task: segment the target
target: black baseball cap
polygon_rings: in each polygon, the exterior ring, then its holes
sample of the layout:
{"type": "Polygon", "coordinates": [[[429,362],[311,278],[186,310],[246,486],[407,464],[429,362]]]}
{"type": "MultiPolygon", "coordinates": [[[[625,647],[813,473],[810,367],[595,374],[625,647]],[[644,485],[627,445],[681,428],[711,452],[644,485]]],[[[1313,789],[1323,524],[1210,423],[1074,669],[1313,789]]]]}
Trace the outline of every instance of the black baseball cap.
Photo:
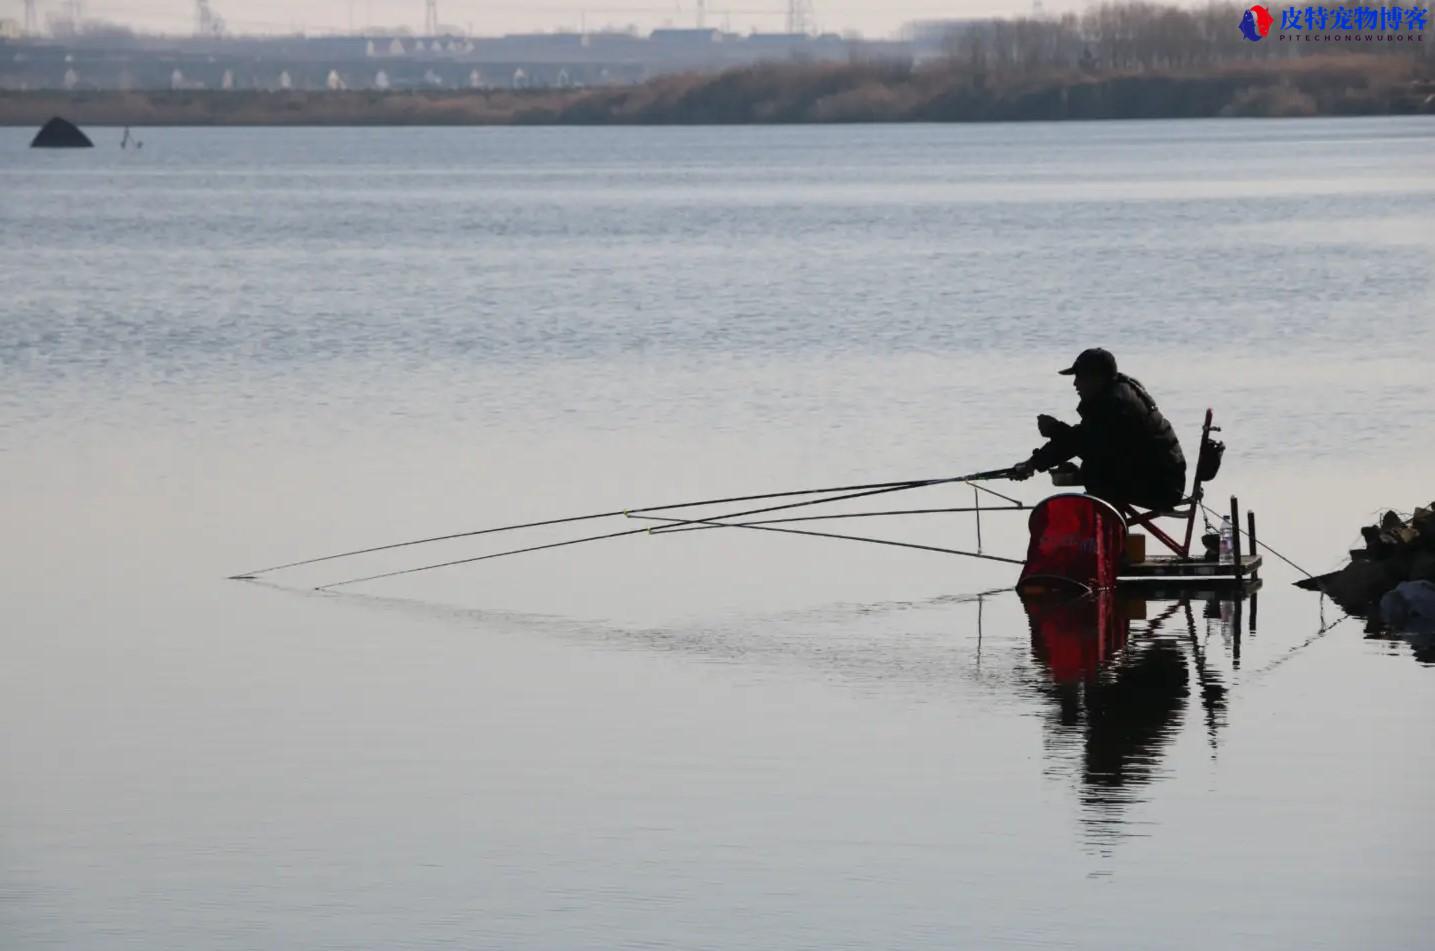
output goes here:
{"type": "Polygon", "coordinates": [[[1117,366],[1115,358],[1110,352],[1102,348],[1091,348],[1081,352],[1075,360],[1071,367],[1058,371],[1062,375],[1079,375],[1115,376],[1117,372],[1117,366]]]}

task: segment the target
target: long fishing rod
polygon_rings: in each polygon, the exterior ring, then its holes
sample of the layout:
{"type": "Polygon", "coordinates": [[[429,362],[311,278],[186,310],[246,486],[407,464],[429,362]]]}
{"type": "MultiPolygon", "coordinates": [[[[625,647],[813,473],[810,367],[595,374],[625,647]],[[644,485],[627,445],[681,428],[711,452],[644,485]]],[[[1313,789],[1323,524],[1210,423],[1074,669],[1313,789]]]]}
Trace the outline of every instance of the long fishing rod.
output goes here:
{"type": "MultiPolygon", "coordinates": [[[[909,480],[905,481],[811,489],[806,489],[658,505],[565,517],[493,527],[410,540],[358,549],[261,568],[230,576],[230,580],[250,580],[257,575],[339,559],[418,545],[495,533],[579,522],[625,515],[629,512],[642,513],[684,508],[814,494],[930,484],[934,480],[909,480]]],[[[973,479],[986,474],[978,474],[967,479],[973,479]]]]}
{"type": "MultiPolygon", "coordinates": [[[[617,538],[640,534],[664,534],[649,528],[640,528],[573,539],[476,556],[354,578],[319,586],[314,590],[326,590],[342,586],[466,564],[502,557],[590,542],[617,538]]],[[[817,499],[765,507],[719,516],[725,518],[740,517],[909,489],[945,483],[971,481],[981,478],[997,478],[1011,470],[992,470],[964,476],[899,483],[886,483],[860,491],[817,499]]],[[[688,505],[622,510],[615,514],[628,516],[669,508],[688,507],[688,505]]],[[[811,493],[803,492],[790,492],[747,497],[753,499],[772,498],[811,493]]],[[[719,504],[714,502],[693,504],[719,504]]]]}
{"type": "MultiPolygon", "coordinates": [[[[1018,503],[1013,505],[988,507],[973,506],[894,510],[785,517],[774,519],[765,519],[753,522],[739,523],[744,526],[755,525],[765,525],[812,521],[885,516],[903,516],[907,515],[1015,511],[1030,511],[1031,507],[1018,503]]],[[[665,534],[704,530],[719,526],[695,525],[690,527],[677,527],[656,533],[665,534]]]]}
{"type": "MultiPolygon", "coordinates": [[[[982,479],[1008,478],[1012,470],[1008,469],[990,470],[963,476],[929,480],[888,488],[879,488],[847,495],[840,495],[779,506],[715,515],[710,519],[723,520],[784,509],[803,507],[854,498],[858,498],[915,488],[959,482],[971,482],[982,479]]],[[[652,534],[666,534],[682,530],[679,526],[699,524],[701,520],[672,519],[672,525],[652,530],[652,534]]],[[[624,515],[640,514],[638,510],[632,510],[624,515]]]]}
{"type": "MultiPolygon", "coordinates": [[[[623,537],[639,534],[656,534],[649,528],[626,530],[537,545],[437,563],[354,578],[319,586],[314,590],[326,590],[337,587],[459,565],[474,563],[480,561],[583,543],[623,537]]],[[[819,499],[762,508],[738,514],[754,514],[850,498],[882,493],[929,484],[928,482],[894,485],[893,486],[819,499]]],[[[618,514],[629,515],[630,511],[618,514]]]]}
{"type": "Polygon", "coordinates": [[[1022,560],[968,551],[877,538],[790,528],[781,528],[759,523],[738,523],[703,520],[676,520],[650,515],[629,515],[633,518],[655,521],[680,521],[684,524],[699,524],[717,528],[741,528],[771,532],[868,543],[958,555],[1015,564],[1024,564],[1022,560]]]}

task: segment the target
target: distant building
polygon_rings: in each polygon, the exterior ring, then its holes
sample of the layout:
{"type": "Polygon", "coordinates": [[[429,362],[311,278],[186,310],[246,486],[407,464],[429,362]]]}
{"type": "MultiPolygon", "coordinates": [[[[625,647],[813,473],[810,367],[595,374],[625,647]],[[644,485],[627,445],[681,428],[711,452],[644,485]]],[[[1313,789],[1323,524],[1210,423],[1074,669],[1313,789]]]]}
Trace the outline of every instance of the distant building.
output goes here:
{"type": "Polygon", "coordinates": [[[651,42],[667,45],[694,46],[702,46],[722,42],[724,35],[721,31],[714,29],[700,28],[696,29],[660,29],[652,31],[649,37],[651,42]]]}

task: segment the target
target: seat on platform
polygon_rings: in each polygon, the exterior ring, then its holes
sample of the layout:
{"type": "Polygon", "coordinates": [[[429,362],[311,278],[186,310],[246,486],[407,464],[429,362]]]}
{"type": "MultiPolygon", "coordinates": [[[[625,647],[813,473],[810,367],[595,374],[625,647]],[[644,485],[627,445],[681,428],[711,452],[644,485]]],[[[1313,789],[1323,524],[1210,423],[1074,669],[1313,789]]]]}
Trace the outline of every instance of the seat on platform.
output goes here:
{"type": "Polygon", "coordinates": [[[1211,433],[1220,429],[1212,425],[1213,413],[1207,408],[1201,434],[1191,493],[1168,509],[1143,509],[1127,503],[1118,506],[1128,527],[1141,527],[1146,529],[1176,555],[1182,558],[1189,558],[1196,516],[1204,495],[1203,484],[1214,478],[1220,466],[1225,445],[1211,438],[1211,433]],[[1183,541],[1179,543],[1153,523],[1159,518],[1176,518],[1186,520],[1186,528],[1183,541]]]}

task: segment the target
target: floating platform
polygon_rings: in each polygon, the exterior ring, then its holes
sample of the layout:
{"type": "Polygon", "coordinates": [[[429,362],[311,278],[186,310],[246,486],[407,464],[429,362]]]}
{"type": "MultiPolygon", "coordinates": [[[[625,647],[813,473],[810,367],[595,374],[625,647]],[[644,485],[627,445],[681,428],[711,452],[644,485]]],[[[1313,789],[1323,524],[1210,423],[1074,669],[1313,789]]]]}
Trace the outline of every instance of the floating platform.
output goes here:
{"type": "Polygon", "coordinates": [[[1263,581],[1259,578],[1243,577],[1239,583],[1232,576],[1215,576],[1206,578],[1194,577],[1183,577],[1171,578],[1149,577],[1122,579],[1117,586],[1121,597],[1154,601],[1226,601],[1237,602],[1249,599],[1254,603],[1254,596],[1262,589],[1263,581]]]}
{"type": "Polygon", "coordinates": [[[1177,583],[1189,582],[1206,586],[1238,586],[1257,580],[1256,576],[1262,564],[1262,555],[1256,554],[1240,556],[1240,573],[1236,572],[1234,564],[1202,559],[1183,558],[1175,555],[1156,555],[1121,565],[1118,569],[1118,581],[1122,583],[1148,583],[1152,582],[1177,583]]]}

